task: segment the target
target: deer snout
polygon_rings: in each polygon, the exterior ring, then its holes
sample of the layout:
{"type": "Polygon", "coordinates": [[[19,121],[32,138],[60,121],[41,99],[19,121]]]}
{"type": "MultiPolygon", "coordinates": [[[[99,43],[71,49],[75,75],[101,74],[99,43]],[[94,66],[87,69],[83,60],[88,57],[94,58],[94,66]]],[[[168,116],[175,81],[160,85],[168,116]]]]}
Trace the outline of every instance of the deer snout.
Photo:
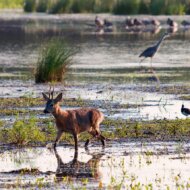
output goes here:
{"type": "Polygon", "coordinates": [[[46,114],[46,113],[50,113],[45,109],[43,112],[46,114]]]}

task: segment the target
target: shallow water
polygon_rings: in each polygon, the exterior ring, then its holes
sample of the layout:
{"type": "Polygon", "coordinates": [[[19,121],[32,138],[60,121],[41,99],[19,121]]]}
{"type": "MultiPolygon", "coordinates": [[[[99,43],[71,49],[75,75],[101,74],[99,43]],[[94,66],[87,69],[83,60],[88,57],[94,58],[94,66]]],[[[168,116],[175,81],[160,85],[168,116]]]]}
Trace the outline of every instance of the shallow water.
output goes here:
{"type": "Polygon", "coordinates": [[[190,148],[190,143],[160,142],[149,143],[143,142],[133,142],[129,143],[125,142],[108,142],[107,148],[103,149],[94,146],[90,147],[88,151],[85,151],[84,148],[79,148],[78,157],[74,160],[74,151],[73,147],[63,146],[65,147],[58,147],[56,152],[50,149],[44,148],[29,148],[8,150],[1,153],[0,156],[0,174],[1,178],[0,185],[2,187],[13,184],[17,184],[18,187],[22,185],[29,188],[34,184],[38,184],[37,178],[43,178],[42,183],[46,188],[47,182],[49,187],[59,187],[73,186],[76,188],[83,186],[82,179],[89,178],[85,186],[88,188],[97,189],[100,183],[103,188],[107,188],[109,186],[115,186],[121,183],[123,188],[140,183],[142,187],[151,183],[154,189],[166,189],[167,186],[174,190],[179,185],[186,185],[190,183],[189,179],[190,177],[189,172],[190,156],[189,152],[190,148]],[[39,172],[37,174],[25,173],[18,173],[23,169],[35,169],[39,172]],[[72,184],[69,184],[63,180],[65,177],[69,177],[72,184]]]}
{"type": "MultiPolygon", "coordinates": [[[[39,47],[49,38],[54,37],[64,38],[72,47],[79,47],[79,52],[74,58],[72,68],[66,80],[67,87],[58,86],[56,90],[66,90],[65,95],[67,97],[82,98],[94,100],[95,104],[101,100],[110,100],[114,103],[141,104],[147,105],[136,109],[114,110],[105,110],[105,114],[114,118],[119,117],[130,119],[152,119],[157,118],[161,119],[166,118],[170,119],[179,118],[185,118],[180,112],[181,104],[185,102],[186,106],[190,106],[189,101],[179,101],[177,95],[166,95],[160,92],[145,92],[140,88],[145,86],[159,87],[189,84],[189,70],[190,52],[189,48],[190,44],[190,31],[180,27],[179,30],[164,41],[159,51],[153,59],[153,64],[155,73],[151,74],[143,73],[139,67],[139,60],[138,55],[147,47],[155,43],[167,28],[164,17],[158,17],[162,22],[162,27],[159,33],[143,32],[144,31],[131,33],[124,28],[125,17],[121,16],[101,15],[114,21],[114,27],[113,31],[104,33],[99,35],[94,25],[94,19],[95,15],[50,15],[48,17],[43,14],[24,14],[18,12],[16,13],[0,13],[1,26],[0,33],[0,97],[17,97],[25,95],[39,96],[42,90],[47,90],[47,86],[35,86],[33,80],[33,69],[37,60],[39,47]],[[101,90],[103,93],[96,93],[101,90]]],[[[145,60],[142,64],[143,67],[150,67],[149,60],[145,60]]],[[[183,18],[173,17],[179,22],[183,18]]],[[[189,17],[183,17],[188,19],[189,17]]]]}

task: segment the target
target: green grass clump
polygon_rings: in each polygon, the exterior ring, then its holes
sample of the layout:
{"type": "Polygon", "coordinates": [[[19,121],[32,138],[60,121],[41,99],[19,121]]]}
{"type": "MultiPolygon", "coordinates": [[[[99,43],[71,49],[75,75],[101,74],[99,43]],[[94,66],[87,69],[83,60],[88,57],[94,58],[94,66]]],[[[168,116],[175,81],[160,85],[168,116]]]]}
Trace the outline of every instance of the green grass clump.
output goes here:
{"type": "Polygon", "coordinates": [[[64,75],[71,64],[71,61],[73,56],[76,52],[75,50],[71,48],[62,41],[58,40],[50,40],[52,41],[48,42],[42,50],[39,57],[37,64],[36,72],[35,75],[35,79],[36,83],[55,82],[59,82],[63,81],[64,77],[64,75]]]}
{"type": "Polygon", "coordinates": [[[28,120],[24,120],[26,119],[20,120],[16,120],[13,125],[11,129],[3,128],[1,130],[1,141],[9,143],[13,143],[19,145],[26,145],[29,143],[36,142],[40,142],[44,141],[45,137],[45,136],[40,129],[36,126],[36,122],[35,118],[32,117],[28,120]]]}

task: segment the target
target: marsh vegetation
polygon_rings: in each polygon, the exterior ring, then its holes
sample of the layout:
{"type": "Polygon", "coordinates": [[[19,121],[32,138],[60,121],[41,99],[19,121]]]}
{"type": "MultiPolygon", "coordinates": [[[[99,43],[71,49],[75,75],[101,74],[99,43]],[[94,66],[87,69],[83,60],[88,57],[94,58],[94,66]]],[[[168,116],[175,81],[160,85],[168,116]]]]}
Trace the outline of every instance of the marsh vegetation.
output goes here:
{"type": "Polygon", "coordinates": [[[36,83],[55,82],[62,82],[64,78],[69,66],[71,65],[72,57],[76,54],[76,50],[75,50],[70,47],[63,41],[59,39],[52,39],[46,44],[42,46],[42,49],[39,56],[35,73],[35,79],[36,83]]]}

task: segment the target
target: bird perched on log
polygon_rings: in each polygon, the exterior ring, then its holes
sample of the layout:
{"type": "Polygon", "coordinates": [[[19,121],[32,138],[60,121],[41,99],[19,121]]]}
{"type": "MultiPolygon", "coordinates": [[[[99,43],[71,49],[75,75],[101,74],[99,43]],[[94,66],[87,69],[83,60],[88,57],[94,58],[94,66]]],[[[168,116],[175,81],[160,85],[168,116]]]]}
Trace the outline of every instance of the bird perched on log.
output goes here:
{"type": "Polygon", "coordinates": [[[184,105],[182,103],[181,112],[182,114],[186,116],[189,116],[190,114],[190,109],[184,107],[184,105]]]}
{"type": "Polygon", "coordinates": [[[149,47],[142,52],[139,56],[139,57],[143,57],[145,58],[141,60],[140,63],[146,58],[149,58],[147,57],[151,58],[151,68],[152,66],[152,59],[158,50],[161,44],[166,37],[169,37],[169,34],[168,33],[164,33],[157,43],[153,46],[149,47]]]}

